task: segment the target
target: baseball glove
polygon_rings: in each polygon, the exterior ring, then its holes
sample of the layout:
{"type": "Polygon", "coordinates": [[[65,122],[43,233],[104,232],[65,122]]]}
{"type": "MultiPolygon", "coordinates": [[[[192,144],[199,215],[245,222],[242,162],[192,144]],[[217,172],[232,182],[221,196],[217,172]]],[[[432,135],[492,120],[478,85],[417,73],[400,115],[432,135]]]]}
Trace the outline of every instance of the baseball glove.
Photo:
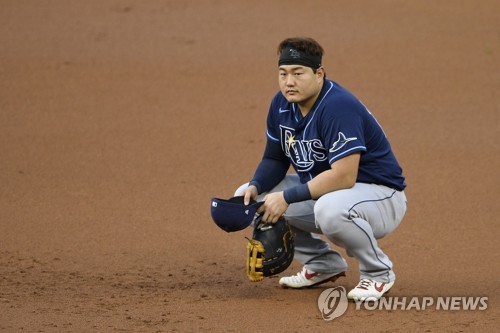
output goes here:
{"type": "Polygon", "coordinates": [[[282,218],[275,224],[269,224],[262,222],[262,216],[258,216],[255,220],[254,224],[253,239],[248,239],[247,248],[247,275],[250,281],[254,282],[263,280],[264,277],[277,274],[285,270],[290,265],[293,260],[294,254],[294,236],[290,226],[286,220],[282,218]]]}

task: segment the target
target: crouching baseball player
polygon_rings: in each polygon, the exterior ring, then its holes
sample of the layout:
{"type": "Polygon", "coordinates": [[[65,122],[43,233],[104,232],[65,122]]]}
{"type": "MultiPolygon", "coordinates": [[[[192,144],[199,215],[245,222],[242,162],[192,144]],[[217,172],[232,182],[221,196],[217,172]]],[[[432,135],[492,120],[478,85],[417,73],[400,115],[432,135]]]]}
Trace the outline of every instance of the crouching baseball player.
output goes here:
{"type": "Polygon", "coordinates": [[[316,234],[323,234],[334,244],[345,249],[347,254],[355,258],[359,264],[360,283],[348,293],[348,298],[357,300],[380,299],[393,285],[396,278],[391,261],[379,246],[377,240],[394,231],[401,222],[406,211],[405,178],[382,128],[372,114],[354,95],[334,81],[327,79],[322,63],[323,48],[312,38],[287,38],[278,45],[278,77],[280,90],[272,100],[267,118],[267,142],[263,156],[251,181],[236,190],[235,195],[243,197],[245,206],[252,201],[263,202],[258,209],[264,223],[275,223],[284,218],[290,224],[295,243],[295,258],[303,264],[302,270],[295,275],[283,277],[278,281],[283,287],[296,288],[310,287],[334,280],[343,275],[347,268],[345,258],[316,234]],[[297,174],[287,174],[291,163],[297,174]]]}

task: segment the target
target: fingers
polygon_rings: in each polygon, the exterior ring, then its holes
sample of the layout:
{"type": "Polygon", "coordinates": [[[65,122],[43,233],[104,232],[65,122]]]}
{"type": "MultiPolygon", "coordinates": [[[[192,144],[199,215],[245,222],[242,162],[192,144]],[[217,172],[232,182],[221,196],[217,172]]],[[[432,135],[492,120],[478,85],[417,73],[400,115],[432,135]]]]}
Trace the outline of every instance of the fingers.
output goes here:
{"type": "Polygon", "coordinates": [[[264,204],[256,211],[260,214],[263,214],[262,221],[268,223],[276,223],[283,216],[285,212],[287,207],[283,207],[276,199],[279,195],[271,193],[265,196],[263,200],[264,204]]]}
{"type": "Polygon", "coordinates": [[[257,213],[262,215],[264,213],[262,221],[267,221],[263,218],[266,216],[266,213],[268,217],[269,216],[269,212],[267,212],[267,205],[266,201],[268,197],[268,195],[265,195],[263,199],[264,203],[258,208],[257,213]]]}
{"type": "Polygon", "coordinates": [[[277,222],[278,222],[278,221],[280,217],[281,216],[273,216],[266,214],[265,214],[262,220],[267,223],[269,223],[273,224],[277,222]],[[266,216],[267,215],[269,216],[266,216]]]}
{"type": "Polygon", "coordinates": [[[250,191],[246,191],[244,197],[244,205],[249,205],[251,197],[251,195],[250,191]]]}
{"type": "Polygon", "coordinates": [[[277,223],[280,217],[278,216],[273,216],[275,217],[271,217],[268,219],[268,223],[273,223],[271,224],[277,223]]]}
{"type": "Polygon", "coordinates": [[[249,205],[252,198],[255,201],[258,195],[256,187],[252,185],[253,186],[249,186],[244,192],[244,205],[249,205]]]}
{"type": "Polygon", "coordinates": [[[265,210],[263,215],[262,220],[263,221],[267,223],[271,223],[273,224],[277,222],[280,218],[282,216],[281,214],[277,214],[267,210],[265,210]]]}

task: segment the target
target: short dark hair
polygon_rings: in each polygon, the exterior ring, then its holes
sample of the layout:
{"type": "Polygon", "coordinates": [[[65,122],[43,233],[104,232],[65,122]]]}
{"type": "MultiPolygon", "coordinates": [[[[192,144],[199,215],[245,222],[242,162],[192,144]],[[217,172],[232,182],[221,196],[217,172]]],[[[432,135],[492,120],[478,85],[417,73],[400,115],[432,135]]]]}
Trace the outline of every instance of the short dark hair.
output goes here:
{"type": "Polygon", "coordinates": [[[285,46],[290,46],[297,50],[313,56],[323,56],[324,50],[318,42],[312,38],[308,37],[294,37],[290,38],[286,38],[279,44],[277,52],[280,56],[285,46]]]}

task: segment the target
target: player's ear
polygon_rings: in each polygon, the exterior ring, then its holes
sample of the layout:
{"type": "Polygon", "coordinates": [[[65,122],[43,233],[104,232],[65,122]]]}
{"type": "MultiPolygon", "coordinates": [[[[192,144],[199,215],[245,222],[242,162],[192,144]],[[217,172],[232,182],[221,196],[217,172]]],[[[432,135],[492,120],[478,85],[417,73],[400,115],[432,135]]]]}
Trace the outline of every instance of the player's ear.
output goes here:
{"type": "Polygon", "coordinates": [[[317,74],[318,79],[323,79],[325,76],[325,71],[323,67],[319,67],[316,71],[316,76],[317,74]]]}

